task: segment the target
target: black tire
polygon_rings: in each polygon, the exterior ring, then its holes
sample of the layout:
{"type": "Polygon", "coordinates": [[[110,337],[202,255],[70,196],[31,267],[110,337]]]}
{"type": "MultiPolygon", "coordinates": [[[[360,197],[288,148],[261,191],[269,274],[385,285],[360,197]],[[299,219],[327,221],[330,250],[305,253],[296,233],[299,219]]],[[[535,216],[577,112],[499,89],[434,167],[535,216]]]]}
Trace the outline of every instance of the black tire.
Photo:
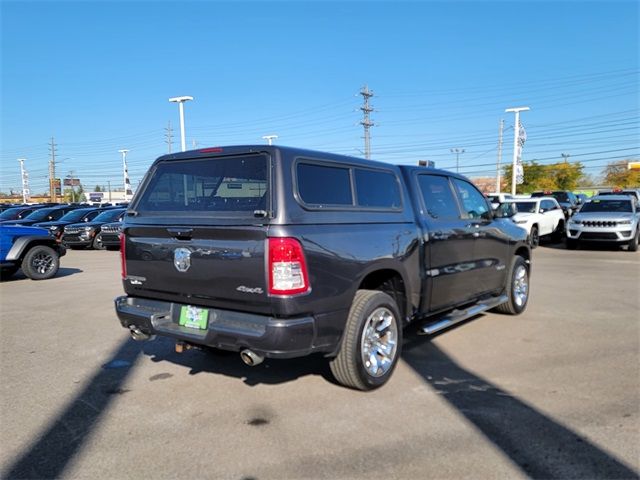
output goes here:
{"type": "Polygon", "coordinates": [[[28,250],[23,258],[21,266],[24,274],[29,278],[33,280],[40,280],[49,279],[57,274],[59,267],[59,256],[55,250],[45,245],[36,245],[28,250]]]}
{"type": "Polygon", "coordinates": [[[514,315],[518,315],[523,312],[526,308],[530,294],[529,270],[529,266],[523,257],[516,255],[513,260],[510,268],[508,278],[508,283],[505,287],[505,293],[508,298],[507,302],[496,307],[494,310],[500,313],[514,315]],[[524,272],[524,278],[520,277],[524,272]],[[522,295],[524,292],[524,299],[522,295]]]}
{"type": "Polygon", "coordinates": [[[552,234],[552,241],[555,243],[560,243],[562,240],[565,233],[565,224],[563,220],[560,220],[556,228],[552,234]]]}
{"type": "Polygon", "coordinates": [[[330,363],[330,368],[336,380],[341,384],[348,387],[364,391],[378,388],[387,382],[391,376],[400,357],[402,342],[402,323],[397,305],[393,298],[381,291],[369,290],[358,290],[352,303],[343,335],[341,346],[337,356],[330,363]],[[375,362],[365,362],[364,357],[368,351],[375,362]],[[388,355],[383,354],[379,351],[381,346],[385,348],[392,348],[388,355]],[[376,345],[371,345],[372,335],[377,337],[376,345]],[[379,330],[387,321],[391,322],[383,330],[379,330]],[[379,357],[383,366],[377,369],[379,357]],[[370,373],[376,367],[376,374],[370,373]],[[382,336],[377,332],[385,332],[382,336]]]}
{"type": "Polygon", "coordinates": [[[18,265],[13,265],[15,266],[7,267],[3,267],[0,271],[0,280],[5,280],[10,278],[11,277],[18,271],[19,267],[18,265]]]}
{"type": "Polygon", "coordinates": [[[566,248],[569,250],[575,250],[577,249],[579,245],[578,241],[574,239],[566,238],[565,243],[566,248]]]}
{"type": "Polygon", "coordinates": [[[638,228],[634,237],[634,238],[629,241],[628,246],[628,251],[633,252],[637,252],[640,241],[640,228],[638,228]]]}
{"type": "Polygon", "coordinates": [[[535,248],[539,245],[540,238],[539,237],[539,231],[537,225],[532,225],[531,230],[529,237],[529,242],[530,246],[533,250],[535,248]]]}
{"type": "Polygon", "coordinates": [[[101,234],[98,233],[94,238],[91,245],[93,249],[98,250],[105,250],[106,247],[102,244],[102,239],[101,234]]]}

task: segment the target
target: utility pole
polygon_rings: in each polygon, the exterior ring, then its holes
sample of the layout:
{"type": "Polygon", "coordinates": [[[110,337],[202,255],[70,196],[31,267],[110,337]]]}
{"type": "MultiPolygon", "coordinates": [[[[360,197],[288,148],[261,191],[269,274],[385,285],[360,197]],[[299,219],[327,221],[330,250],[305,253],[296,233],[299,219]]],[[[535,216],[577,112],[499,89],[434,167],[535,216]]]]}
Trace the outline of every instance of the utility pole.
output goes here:
{"type": "Polygon", "coordinates": [[[563,158],[565,164],[569,163],[568,162],[568,158],[570,157],[570,154],[565,153],[561,153],[561,155],[563,158]]]}
{"type": "Polygon", "coordinates": [[[531,109],[528,107],[517,107],[505,109],[505,112],[515,112],[514,133],[513,153],[512,170],[512,187],[511,191],[512,195],[516,195],[516,184],[517,172],[516,172],[518,164],[519,150],[518,141],[520,130],[520,126],[519,115],[521,111],[528,111],[531,109]]]}
{"type": "Polygon", "coordinates": [[[165,137],[166,137],[165,141],[168,145],[168,154],[172,153],[172,130],[171,123],[169,120],[168,125],[168,127],[164,129],[166,130],[165,137]]]}
{"type": "Polygon", "coordinates": [[[56,178],[55,165],[56,145],[54,142],[54,137],[51,137],[51,142],[49,148],[51,157],[49,163],[49,174],[50,196],[50,202],[57,202],[55,187],[55,176],[56,178]]]}
{"type": "Polygon", "coordinates": [[[497,156],[497,165],[496,172],[497,170],[496,179],[496,193],[501,193],[501,172],[500,172],[502,156],[503,137],[504,125],[504,119],[501,119],[499,129],[498,149],[497,156]]]}
{"type": "Polygon", "coordinates": [[[21,175],[22,185],[22,189],[23,203],[27,203],[30,198],[29,186],[28,181],[28,174],[24,168],[24,162],[26,159],[21,158],[16,160],[20,163],[21,175]]]}
{"type": "Polygon", "coordinates": [[[455,153],[456,155],[456,173],[459,173],[459,155],[465,153],[465,149],[453,148],[449,150],[452,152],[450,153],[455,153]]]}
{"type": "Polygon", "coordinates": [[[110,203],[112,201],[111,192],[111,183],[109,179],[108,182],[108,198],[110,203]]]}
{"type": "Polygon", "coordinates": [[[369,114],[374,110],[369,104],[369,98],[374,96],[373,92],[369,90],[366,84],[359,93],[363,96],[364,104],[360,109],[363,113],[364,117],[360,123],[364,128],[364,138],[365,158],[370,160],[370,136],[369,129],[376,124],[370,121],[369,114]]]}

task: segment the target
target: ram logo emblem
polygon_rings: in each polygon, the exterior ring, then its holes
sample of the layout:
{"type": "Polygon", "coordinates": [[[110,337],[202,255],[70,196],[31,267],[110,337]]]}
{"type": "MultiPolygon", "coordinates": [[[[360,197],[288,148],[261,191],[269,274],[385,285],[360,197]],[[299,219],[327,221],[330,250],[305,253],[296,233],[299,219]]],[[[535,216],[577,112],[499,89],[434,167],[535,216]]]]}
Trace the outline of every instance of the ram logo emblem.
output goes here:
{"type": "Polygon", "coordinates": [[[190,268],[191,264],[191,251],[186,248],[177,248],[174,252],[174,265],[176,269],[180,272],[186,272],[190,268]]]}

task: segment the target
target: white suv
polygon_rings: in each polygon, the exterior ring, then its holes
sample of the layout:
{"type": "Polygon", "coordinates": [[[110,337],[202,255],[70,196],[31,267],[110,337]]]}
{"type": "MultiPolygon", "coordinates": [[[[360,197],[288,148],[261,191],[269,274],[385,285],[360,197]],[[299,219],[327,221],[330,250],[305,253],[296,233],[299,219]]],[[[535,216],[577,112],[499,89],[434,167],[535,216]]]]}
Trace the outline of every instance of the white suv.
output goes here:
{"type": "Polygon", "coordinates": [[[537,197],[539,198],[519,199],[508,200],[504,203],[508,205],[512,204],[516,206],[517,213],[511,217],[513,221],[528,232],[530,247],[535,248],[539,243],[540,237],[552,235],[554,241],[561,241],[565,228],[565,217],[562,208],[554,198],[550,197],[537,197]]]}

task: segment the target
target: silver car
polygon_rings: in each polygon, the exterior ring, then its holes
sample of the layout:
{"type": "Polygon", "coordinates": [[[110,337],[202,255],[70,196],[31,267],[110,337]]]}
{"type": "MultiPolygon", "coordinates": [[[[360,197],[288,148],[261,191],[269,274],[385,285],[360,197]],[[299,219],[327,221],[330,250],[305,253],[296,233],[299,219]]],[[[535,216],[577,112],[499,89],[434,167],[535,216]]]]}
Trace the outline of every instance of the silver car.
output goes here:
{"type": "Polygon", "coordinates": [[[568,249],[575,249],[582,241],[616,243],[620,245],[627,245],[630,251],[637,251],[640,237],[640,208],[638,202],[634,197],[625,195],[608,195],[604,196],[596,196],[582,206],[579,212],[568,220],[566,230],[566,244],[568,249]]]}

